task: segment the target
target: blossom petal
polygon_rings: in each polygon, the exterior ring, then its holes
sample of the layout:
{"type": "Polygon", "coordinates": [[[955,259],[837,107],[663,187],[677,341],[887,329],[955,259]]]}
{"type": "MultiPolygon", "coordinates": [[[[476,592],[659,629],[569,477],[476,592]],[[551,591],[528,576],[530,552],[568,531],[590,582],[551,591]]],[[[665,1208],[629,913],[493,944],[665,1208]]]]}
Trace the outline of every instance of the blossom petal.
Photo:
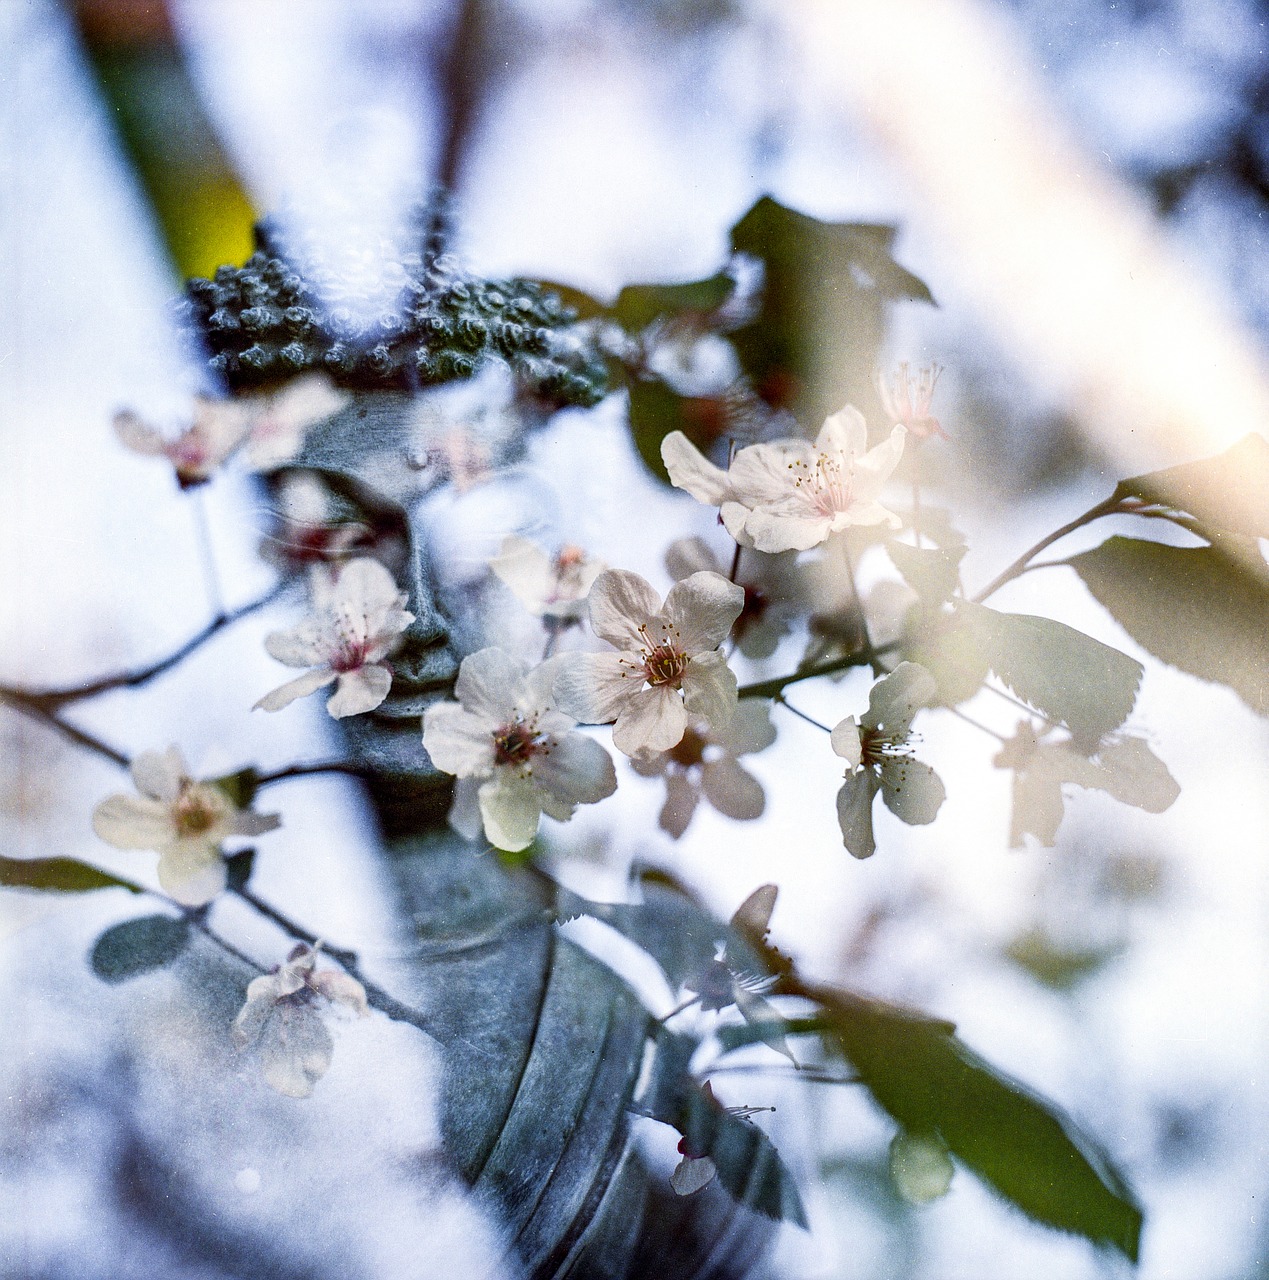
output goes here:
{"type": "Polygon", "coordinates": [[[725,756],[717,760],[705,762],[702,769],[701,784],[703,792],[715,809],[734,820],[754,820],[761,816],[765,808],[765,795],[761,784],[731,756],[725,756]]]}
{"type": "Polygon", "coordinates": [[[724,642],[744,606],[744,589],[716,572],[702,571],[674,584],[666,598],[664,606],[656,617],[656,622],[669,629],[676,648],[689,655],[716,648],[724,642]]]}
{"type": "Polygon", "coordinates": [[[299,698],[310,695],[319,689],[338,680],[338,674],[328,667],[322,666],[306,673],[274,690],[257,701],[252,709],[261,709],[272,712],[283,709],[299,698]]]}
{"type": "Polygon", "coordinates": [[[737,709],[737,681],[723,654],[716,650],[698,654],[690,659],[682,678],[684,704],[688,712],[707,721],[712,731],[720,732],[726,729],[737,709]]]}
{"type": "Polygon", "coordinates": [[[498,769],[493,778],[479,787],[479,799],[485,835],[495,847],[511,852],[517,852],[527,847],[536,836],[541,812],[541,803],[532,782],[505,769],[498,769]]]}
{"type": "Polygon", "coordinates": [[[555,699],[559,709],[577,721],[594,724],[612,722],[639,693],[645,682],[638,654],[596,653],[561,654],[562,660],[557,670],[554,686],[555,699]]]}
{"type": "Polygon", "coordinates": [[[160,432],[134,412],[126,410],[116,414],[113,420],[113,426],[117,439],[130,451],[146,456],[163,456],[167,450],[167,442],[160,432]]]}
{"type": "Polygon", "coordinates": [[[720,518],[731,537],[742,547],[752,547],[754,542],[746,530],[747,521],[752,513],[750,507],[735,501],[726,501],[720,509],[720,518]]]}
{"type": "Polygon", "coordinates": [[[685,1156],[672,1172],[669,1180],[671,1188],[678,1195],[684,1197],[692,1195],[707,1186],[717,1175],[717,1168],[709,1157],[690,1158],[685,1156]]]}
{"type": "Polygon", "coordinates": [[[388,667],[377,663],[369,663],[356,670],[342,673],[338,676],[337,689],[327,702],[327,711],[333,718],[342,718],[368,712],[381,705],[389,693],[392,682],[392,673],[388,667]]]}
{"type": "Polygon", "coordinates": [[[816,450],[842,462],[849,467],[857,456],[864,454],[867,449],[867,428],[865,419],[855,407],[847,405],[836,413],[827,417],[815,441],[816,450]]]}
{"type": "Polygon", "coordinates": [[[494,767],[495,751],[491,733],[497,726],[485,718],[471,714],[456,703],[446,702],[432,705],[424,711],[424,746],[437,769],[462,778],[487,776],[494,767]]]}
{"type": "Polygon", "coordinates": [[[896,816],[909,825],[926,825],[934,821],[946,795],[945,787],[938,775],[928,764],[910,757],[898,757],[885,760],[881,767],[881,785],[884,803],[896,816]]]}
{"type": "Polygon", "coordinates": [[[367,1015],[369,1011],[365,989],[361,983],[348,974],[332,969],[327,969],[313,974],[309,982],[311,987],[331,1002],[343,1005],[361,1016],[367,1015]]]}
{"type": "Polygon", "coordinates": [[[675,540],[668,548],[665,555],[665,563],[667,570],[676,581],[688,578],[697,572],[707,571],[720,573],[723,567],[714,552],[702,538],[694,536],[675,540]]]}
{"type": "Polygon", "coordinates": [[[541,615],[553,591],[555,579],[550,559],[545,550],[529,540],[515,535],[508,535],[503,541],[500,554],[489,561],[490,569],[516,596],[529,611],[541,615]]]}
{"type": "Polygon", "coordinates": [[[260,1035],[260,1049],[264,1078],[273,1089],[286,1096],[300,1098],[311,1096],[315,1083],[328,1071],[333,1053],[333,1041],[319,1014],[306,1004],[283,1002],[275,1006],[260,1035]]]}
{"type": "Polygon", "coordinates": [[[170,843],[176,834],[170,805],[149,797],[118,794],[104,800],[93,810],[92,825],[95,833],[103,840],[117,848],[127,850],[157,850],[170,843]]]}
{"type": "Polygon", "coordinates": [[[834,530],[835,517],[815,514],[788,514],[760,508],[752,511],[745,521],[744,528],[754,547],[761,551],[773,553],[794,550],[806,550],[825,541],[834,530]]]}
{"type": "Polygon", "coordinates": [[[227,879],[225,862],[217,846],[205,840],[185,839],[170,845],[163,852],[158,865],[159,884],[168,895],[183,906],[194,907],[205,905],[225,889],[227,879]]]}
{"type": "Polygon", "coordinates": [[[681,740],[687,726],[687,714],[679,692],[666,684],[637,692],[626,704],[617,719],[613,731],[613,743],[619,750],[628,755],[641,751],[667,751],[681,740]]]}
{"type": "Polygon", "coordinates": [[[902,520],[894,513],[874,500],[861,500],[856,498],[846,511],[837,513],[832,519],[831,532],[836,533],[855,526],[869,526],[884,524],[896,530],[902,527],[902,520]]]}
{"type": "Polygon", "coordinates": [[[755,697],[740,700],[730,722],[724,727],[711,735],[711,740],[729,754],[735,756],[760,752],[775,742],[777,732],[770,715],[771,703],[765,699],[755,697]]]}
{"type": "Polygon", "coordinates": [[[908,729],[917,710],[930,704],[937,695],[937,684],[928,670],[916,663],[902,662],[890,674],[873,686],[870,695],[868,711],[861,720],[866,728],[883,728],[892,733],[902,733],[908,729]]]}
{"type": "Polygon", "coordinates": [[[814,464],[814,451],[809,442],[802,440],[787,440],[778,442],[752,445],[738,450],[728,474],[734,500],[752,508],[774,503],[785,503],[796,498],[795,472],[814,464]]]}
{"type": "Polygon", "coordinates": [[[481,813],[479,798],[479,784],[475,778],[460,778],[455,786],[453,799],[447,820],[450,827],[465,839],[471,841],[479,840],[483,832],[483,819],[481,813]]]}
{"type": "Polygon", "coordinates": [[[187,766],[179,747],[173,745],[163,752],[150,751],[139,753],[132,763],[130,771],[134,784],[142,795],[171,804],[179,797],[182,784],[189,776],[187,766]]]}
{"type": "Polygon", "coordinates": [[[856,858],[868,858],[875,852],[876,846],[872,820],[872,809],[877,783],[871,772],[864,771],[847,775],[837,795],[837,813],[845,847],[856,858]]]}
{"type": "Polygon", "coordinates": [[[331,657],[336,645],[336,640],[326,619],[315,617],[307,617],[293,627],[272,632],[265,637],[264,648],[276,660],[288,666],[304,668],[322,665],[331,657]]]}
{"type": "Polygon", "coordinates": [[[489,647],[469,655],[462,661],[455,687],[455,695],[466,711],[488,722],[490,729],[513,720],[528,671],[528,664],[499,648],[489,647]]]}
{"type": "Polygon", "coordinates": [[[335,583],[336,598],[355,611],[368,616],[396,606],[402,595],[393,576],[379,561],[363,556],[347,562],[339,571],[335,583]]]}
{"type": "Polygon", "coordinates": [[[674,772],[666,776],[666,795],[658,819],[659,826],[675,839],[680,839],[690,823],[699,800],[700,791],[684,773],[674,772]]]}
{"type": "Polygon", "coordinates": [[[889,437],[878,445],[864,453],[855,460],[855,472],[856,490],[860,497],[870,499],[875,497],[897,467],[904,450],[906,438],[906,428],[898,423],[893,428],[889,437]]]}
{"type": "Polygon", "coordinates": [[[554,738],[548,751],[534,758],[533,781],[556,797],[570,804],[595,803],[613,794],[616,790],[617,780],[612,758],[602,745],[581,733],[570,732],[554,738]]]}
{"type": "Polygon", "coordinates": [[[862,738],[854,716],[841,720],[831,731],[830,742],[834,753],[847,761],[851,771],[858,770],[862,759],[862,738]]]}
{"type": "Polygon", "coordinates": [[[729,474],[710,462],[680,431],[673,431],[662,440],[660,452],[673,486],[683,489],[706,506],[720,506],[730,492],[729,474]]]}
{"type": "Polygon", "coordinates": [[[596,577],[589,594],[588,605],[592,628],[595,634],[621,650],[639,650],[647,643],[640,629],[661,607],[660,597],[648,582],[638,574],[623,570],[607,570],[596,577]]]}

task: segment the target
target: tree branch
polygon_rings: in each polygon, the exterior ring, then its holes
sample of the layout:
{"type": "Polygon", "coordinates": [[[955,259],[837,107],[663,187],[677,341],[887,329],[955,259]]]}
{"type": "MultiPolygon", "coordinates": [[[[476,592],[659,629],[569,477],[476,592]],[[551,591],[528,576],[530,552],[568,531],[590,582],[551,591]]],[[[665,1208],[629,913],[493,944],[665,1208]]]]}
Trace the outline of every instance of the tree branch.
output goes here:
{"type": "Polygon", "coordinates": [[[19,712],[52,728],[73,742],[107,759],[122,768],[128,768],[131,762],[130,757],[87,732],[68,723],[39,698],[16,689],[0,687],[0,701],[12,707],[19,712]]]}

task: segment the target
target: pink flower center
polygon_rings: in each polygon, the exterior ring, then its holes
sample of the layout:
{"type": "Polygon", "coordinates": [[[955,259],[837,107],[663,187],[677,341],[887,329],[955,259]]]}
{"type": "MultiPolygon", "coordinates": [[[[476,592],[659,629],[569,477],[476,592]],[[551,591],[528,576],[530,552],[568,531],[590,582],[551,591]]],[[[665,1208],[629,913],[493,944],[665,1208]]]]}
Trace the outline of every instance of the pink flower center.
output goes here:
{"type": "Polygon", "coordinates": [[[534,755],[548,751],[546,739],[536,731],[536,717],[527,722],[518,719],[496,729],[492,735],[495,749],[495,764],[505,766],[520,766],[528,764],[534,755]]]}
{"type": "Polygon", "coordinates": [[[644,665],[644,675],[648,684],[654,686],[670,685],[679,686],[689,661],[688,656],[680,650],[670,644],[661,644],[645,652],[644,665]]]}
{"type": "Polygon", "coordinates": [[[205,787],[186,782],[173,808],[173,818],[178,834],[183,837],[191,837],[203,835],[215,825],[220,815],[205,787]]]}
{"type": "Polygon", "coordinates": [[[331,657],[330,662],[331,669],[340,674],[358,670],[365,665],[369,645],[366,640],[343,639],[339,643],[331,657]]]}
{"type": "Polygon", "coordinates": [[[841,460],[820,452],[811,463],[798,459],[789,463],[788,468],[793,473],[794,487],[817,515],[831,517],[849,509],[853,499],[853,464],[844,468],[841,460]]]}
{"type": "Polygon", "coordinates": [[[909,744],[910,734],[906,732],[887,732],[883,730],[860,727],[861,747],[861,765],[870,768],[878,767],[888,760],[911,757],[913,753],[909,744]]]}

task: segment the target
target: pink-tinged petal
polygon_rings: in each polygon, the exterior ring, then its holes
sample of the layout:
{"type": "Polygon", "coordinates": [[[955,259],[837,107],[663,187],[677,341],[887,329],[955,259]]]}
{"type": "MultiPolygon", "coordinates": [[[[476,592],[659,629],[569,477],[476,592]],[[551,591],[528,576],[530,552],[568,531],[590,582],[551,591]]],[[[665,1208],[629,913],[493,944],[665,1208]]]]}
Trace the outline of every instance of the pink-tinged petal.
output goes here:
{"type": "Polygon", "coordinates": [[[910,757],[897,757],[883,762],[881,769],[881,785],[884,804],[907,825],[927,825],[933,822],[946,796],[945,787],[938,775],[929,765],[910,757]]]}
{"type": "Polygon", "coordinates": [[[708,761],[703,765],[701,779],[702,791],[713,807],[726,816],[739,821],[754,820],[761,816],[765,808],[765,795],[761,784],[732,757],[726,756],[714,761],[708,761]]]}
{"type": "Polygon", "coordinates": [[[844,845],[853,856],[861,859],[869,857],[875,852],[876,846],[872,820],[872,811],[877,783],[870,771],[862,771],[847,775],[837,795],[837,812],[844,845]]]}
{"type": "Polygon", "coordinates": [[[766,509],[756,509],[747,517],[744,528],[756,549],[770,553],[806,550],[825,541],[834,530],[834,516],[809,514],[782,514],[766,509]]]}
{"type": "Polygon", "coordinates": [[[335,584],[335,598],[362,615],[369,615],[395,606],[400,601],[401,593],[393,577],[379,561],[363,556],[348,562],[340,569],[335,584]]]}
{"type": "Polygon", "coordinates": [[[366,661],[377,662],[387,657],[399,644],[401,635],[415,619],[415,615],[408,611],[394,606],[383,613],[380,617],[368,619],[368,636],[366,654],[366,661]]]}
{"type": "Polygon", "coordinates": [[[837,513],[832,519],[831,532],[838,533],[850,528],[885,524],[896,530],[902,527],[902,521],[896,514],[874,501],[857,500],[853,501],[846,511],[837,513]]]}
{"type": "Polygon", "coordinates": [[[767,700],[759,698],[746,698],[740,700],[729,724],[724,728],[711,735],[711,740],[729,754],[737,756],[759,752],[765,749],[775,741],[777,732],[770,715],[771,704],[767,700]]]}
{"type": "Polygon", "coordinates": [[[183,783],[188,777],[188,768],[179,748],[174,745],[162,752],[141,752],[133,761],[130,772],[134,783],[141,794],[171,804],[179,797],[183,783]]]}
{"type": "Polygon", "coordinates": [[[670,1185],[676,1194],[684,1197],[692,1195],[707,1186],[717,1176],[717,1169],[713,1162],[707,1157],[694,1158],[684,1157],[670,1175],[670,1185]]]}
{"type": "Polygon", "coordinates": [[[308,617],[293,627],[273,632],[267,635],[264,642],[265,650],[276,660],[291,667],[304,668],[322,665],[332,657],[336,647],[336,640],[330,627],[325,620],[317,617],[308,617]]]}
{"type": "Polygon", "coordinates": [[[616,720],[613,731],[613,742],[617,749],[628,755],[643,751],[667,751],[681,740],[687,726],[687,714],[677,690],[664,685],[639,691],[628,703],[616,720]]]}
{"type": "Polygon", "coordinates": [[[369,1012],[366,993],[362,984],[348,974],[330,969],[312,974],[308,984],[321,995],[332,1002],[343,1005],[360,1016],[366,1016],[369,1012]]]}
{"type": "Polygon", "coordinates": [[[524,679],[517,709],[526,715],[538,715],[540,731],[546,732],[563,731],[572,727],[574,722],[570,716],[555,710],[556,702],[555,685],[560,672],[569,666],[573,655],[566,653],[556,655],[540,663],[530,671],[524,679]]]}
{"type": "Polygon", "coordinates": [[[262,814],[247,810],[236,812],[225,824],[226,834],[241,837],[250,837],[270,832],[279,829],[282,824],[279,814],[262,814]]]}
{"type": "Polygon", "coordinates": [[[860,767],[862,759],[862,737],[854,716],[842,720],[831,730],[830,743],[833,751],[847,762],[849,768],[852,772],[860,767]]]}
{"type": "Polygon", "coordinates": [[[668,434],[662,441],[660,452],[672,484],[682,489],[707,506],[719,506],[729,494],[730,487],[728,474],[712,463],[679,430],[668,434]]]}
{"type": "Polygon", "coordinates": [[[677,649],[690,655],[716,648],[725,641],[744,606],[744,589],[716,572],[705,571],[693,574],[672,587],[654,625],[648,629],[658,638],[663,630],[677,649]]]}
{"type": "Polygon", "coordinates": [[[479,799],[485,834],[492,846],[509,852],[517,852],[527,847],[536,836],[541,812],[541,804],[536,790],[531,782],[505,769],[495,771],[495,776],[480,786],[479,799]]]}
{"type": "Polygon", "coordinates": [[[483,833],[483,819],[481,813],[479,799],[479,784],[474,778],[461,778],[456,784],[448,820],[449,826],[465,839],[471,841],[479,840],[483,833]]]}
{"type": "Polygon", "coordinates": [[[381,705],[390,691],[392,680],[392,673],[385,665],[370,663],[356,670],[342,673],[338,676],[337,689],[327,702],[327,711],[334,718],[343,718],[368,712],[381,705]]]}
{"type": "Polygon", "coordinates": [[[612,758],[602,745],[581,733],[569,732],[552,740],[548,751],[533,758],[533,782],[567,804],[595,803],[615,793],[617,781],[612,758]]]}
{"type": "Polygon", "coordinates": [[[621,650],[638,650],[646,643],[640,629],[661,607],[660,597],[647,581],[637,574],[622,570],[607,570],[596,577],[588,597],[590,620],[595,634],[621,650]]]}
{"type": "Polygon", "coordinates": [[[697,786],[683,773],[675,772],[666,776],[666,795],[658,819],[658,825],[676,840],[681,838],[691,821],[698,803],[700,794],[697,786]]]}
{"type": "Polygon", "coordinates": [[[205,840],[185,839],[170,845],[163,852],[158,865],[159,884],[168,895],[183,906],[194,907],[205,905],[225,889],[227,877],[225,863],[218,848],[205,840]]]}
{"type": "Polygon", "coordinates": [[[302,1098],[310,1096],[316,1083],[328,1070],[333,1053],[333,1041],[320,1016],[313,1008],[303,1004],[284,1002],[275,1006],[259,1037],[259,1044],[264,1078],[273,1089],[287,1097],[302,1098]]]}
{"type": "Polygon", "coordinates": [[[498,723],[484,717],[473,715],[454,702],[433,704],[424,711],[423,744],[436,768],[461,778],[487,776],[494,767],[495,752],[492,734],[498,723]]]}
{"type": "Polygon", "coordinates": [[[556,673],[554,688],[556,703],[560,710],[577,721],[594,724],[612,722],[638,694],[645,682],[638,654],[596,653],[565,654],[556,673]]]}
{"type": "Polygon", "coordinates": [[[689,662],[682,678],[684,704],[687,712],[708,722],[711,730],[716,733],[726,729],[737,709],[737,682],[722,653],[716,650],[695,655],[689,662]]]}
{"type": "Polygon", "coordinates": [[[541,615],[555,588],[555,577],[550,559],[545,550],[527,539],[510,534],[505,538],[499,555],[490,560],[490,569],[513,593],[529,611],[541,615]]]}
{"type": "Polygon", "coordinates": [[[527,663],[495,646],[471,654],[462,661],[455,687],[455,696],[468,712],[488,722],[491,728],[513,719],[529,668],[527,663]]]}
{"type": "Polygon", "coordinates": [[[863,454],[855,462],[856,491],[864,498],[873,498],[896,469],[904,451],[907,430],[901,425],[896,425],[887,439],[863,454]]]}
{"type": "Polygon", "coordinates": [[[849,468],[857,456],[864,454],[867,449],[867,430],[866,421],[856,408],[849,405],[826,419],[816,439],[815,449],[840,462],[849,468]]]}
{"type": "Polygon", "coordinates": [[[869,709],[861,721],[866,728],[883,728],[889,732],[902,733],[908,729],[917,710],[930,704],[938,696],[937,684],[930,672],[918,664],[904,661],[890,674],[872,687],[869,700],[869,709]]]}
{"type": "Polygon", "coordinates": [[[732,492],[729,496],[751,508],[786,501],[797,494],[796,481],[803,469],[812,467],[815,455],[811,445],[805,441],[788,440],[775,443],[751,445],[738,451],[729,472],[732,492]]]}
{"type": "Polygon", "coordinates": [[[274,975],[264,975],[255,979],[248,985],[246,1002],[236,1017],[231,1029],[232,1040],[240,1050],[255,1042],[272,1012],[276,1000],[281,993],[275,990],[274,975]]]}
{"type": "Polygon", "coordinates": [[[104,799],[94,810],[92,821],[94,832],[103,840],[117,848],[127,850],[157,850],[170,843],[175,836],[175,827],[170,806],[152,798],[119,794],[104,799]]]}
{"type": "Polygon", "coordinates": [[[113,418],[113,426],[117,439],[130,451],[146,456],[164,456],[167,451],[167,443],[162,434],[132,411],[121,411],[113,418]]]}
{"type": "Polygon", "coordinates": [[[327,667],[319,667],[274,690],[257,701],[252,709],[261,709],[271,712],[279,711],[298,699],[309,695],[337,680],[339,674],[327,667]]]}
{"type": "Polygon", "coordinates": [[[722,573],[723,567],[714,552],[702,538],[696,536],[678,539],[671,544],[665,553],[665,563],[667,570],[676,581],[686,579],[695,573],[705,571],[722,573]]]}

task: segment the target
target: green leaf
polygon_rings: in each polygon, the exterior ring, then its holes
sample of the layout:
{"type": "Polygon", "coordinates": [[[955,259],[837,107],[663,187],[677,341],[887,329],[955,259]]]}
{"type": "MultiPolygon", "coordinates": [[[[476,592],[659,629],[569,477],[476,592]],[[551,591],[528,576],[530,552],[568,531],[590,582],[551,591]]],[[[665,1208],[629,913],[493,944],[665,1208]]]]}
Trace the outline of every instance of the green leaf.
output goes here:
{"type": "Polygon", "coordinates": [[[725,273],[721,272],[707,279],[681,284],[650,284],[625,286],[620,292],[611,314],[628,332],[638,333],[659,318],[693,313],[703,315],[716,310],[730,298],[735,288],[735,281],[725,273]]]}
{"type": "Polygon", "coordinates": [[[226,858],[226,878],[227,888],[231,891],[237,891],[246,887],[249,882],[254,866],[256,852],[255,848],[248,848],[226,858]]]}
{"type": "Polygon", "coordinates": [[[609,315],[611,309],[592,295],[576,287],[549,280],[535,280],[527,281],[557,295],[562,303],[576,311],[578,319],[587,320],[609,315]]]}
{"type": "Polygon", "coordinates": [[[1191,515],[1205,526],[1251,537],[1269,537],[1269,442],[1259,435],[1249,434],[1229,449],[1213,457],[1128,479],[1120,483],[1115,492],[1117,498],[1133,497],[1191,515]]]}
{"type": "Polygon", "coordinates": [[[245,809],[250,807],[258,788],[258,771],[250,766],[236,772],[208,780],[225,794],[238,809],[245,809]]]}
{"type": "Polygon", "coordinates": [[[1162,661],[1192,675],[1230,686],[1249,707],[1261,714],[1269,713],[1269,572],[1234,560],[1215,547],[1181,548],[1118,535],[1069,561],[1090,591],[1137,643],[1162,661]]]}
{"type": "Polygon", "coordinates": [[[963,546],[931,549],[915,547],[893,540],[886,544],[887,551],[894,565],[927,606],[935,608],[949,600],[959,584],[959,565],[967,549],[963,546]]]}
{"type": "Polygon", "coordinates": [[[893,259],[894,227],[872,224],[826,223],[783,206],[764,195],[731,230],[732,249],[761,259],[765,269],[760,309],[754,319],[730,335],[744,367],[759,394],[776,407],[789,407],[810,429],[817,429],[824,417],[850,402],[868,417],[881,421],[874,380],[885,332],[887,303],[901,298],[934,303],[928,287],[893,259]]]}
{"type": "Polygon", "coordinates": [[[714,402],[706,399],[681,396],[662,381],[654,378],[632,380],[629,384],[629,422],[634,442],[641,458],[653,476],[668,485],[669,479],[660,451],[665,436],[676,430],[684,432],[693,444],[705,451],[712,445],[716,434],[710,429],[708,409],[714,402]]]}
{"type": "Polygon", "coordinates": [[[1060,992],[1069,992],[1100,971],[1124,951],[1122,944],[1098,946],[1068,946],[1055,941],[1046,931],[1036,928],[1022,933],[1006,947],[1004,955],[1042,984],[1060,992]]]}
{"type": "Polygon", "coordinates": [[[817,992],[828,1003],[834,1041],[878,1102],[905,1130],[938,1135],[956,1157],[1027,1215],[1040,1222],[1116,1248],[1136,1262],[1143,1216],[1136,1198],[1106,1154],[1057,1107],[992,1067],[943,1026],[858,997],[817,992]]]}
{"type": "Polygon", "coordinates": [[[978,633],[967,616],[959,610],[937,614],[921,628],[903,650],[903,657],[926,668],[936,681],[940,705],[955,706],[974,696],[988,677],[989,664],[978,633]]]}
{"type": "MultiPolygon", "coordinates": [[[[746,1022],[722,1026],[715,1033],[724,1054],[758,1043],[765,1043],[768,1032],[765,1028],[746,1022]]],[[[780,1029],[784,1037],[808,1034],[820,1035],[831,1028],[831,1021],[817,1016],[783,1019],[780,1029]]]]}
{"type": "Polygon", "coordinates": [[[183,952],[190,940],[190,925],[186,918],[155,914],[130,920],[107,929],[95,942],[89,957],[92,970],[102,980],[113,984],[165,967],[183,952]]]}
{"type": "Polygon", "coordinates": [[[30,859],[16,859],[0,856],[0,885],[59,892],[85,892],[104,888],[123,887],[133,893],[143,892],[140,887],[87,864],[68,858],[30,859]]]}
{"type": "Polygon", "coordinates": [[[1094,742],[1120,726],[1132,711],[1143,672],[1140,662],[1052,618],[1003,613],[966,602],[957,605],[956,614],[968,624],[989,667],[1016,695],[1055,722],[1069,728],[1077,737],[1094,742]]]}

